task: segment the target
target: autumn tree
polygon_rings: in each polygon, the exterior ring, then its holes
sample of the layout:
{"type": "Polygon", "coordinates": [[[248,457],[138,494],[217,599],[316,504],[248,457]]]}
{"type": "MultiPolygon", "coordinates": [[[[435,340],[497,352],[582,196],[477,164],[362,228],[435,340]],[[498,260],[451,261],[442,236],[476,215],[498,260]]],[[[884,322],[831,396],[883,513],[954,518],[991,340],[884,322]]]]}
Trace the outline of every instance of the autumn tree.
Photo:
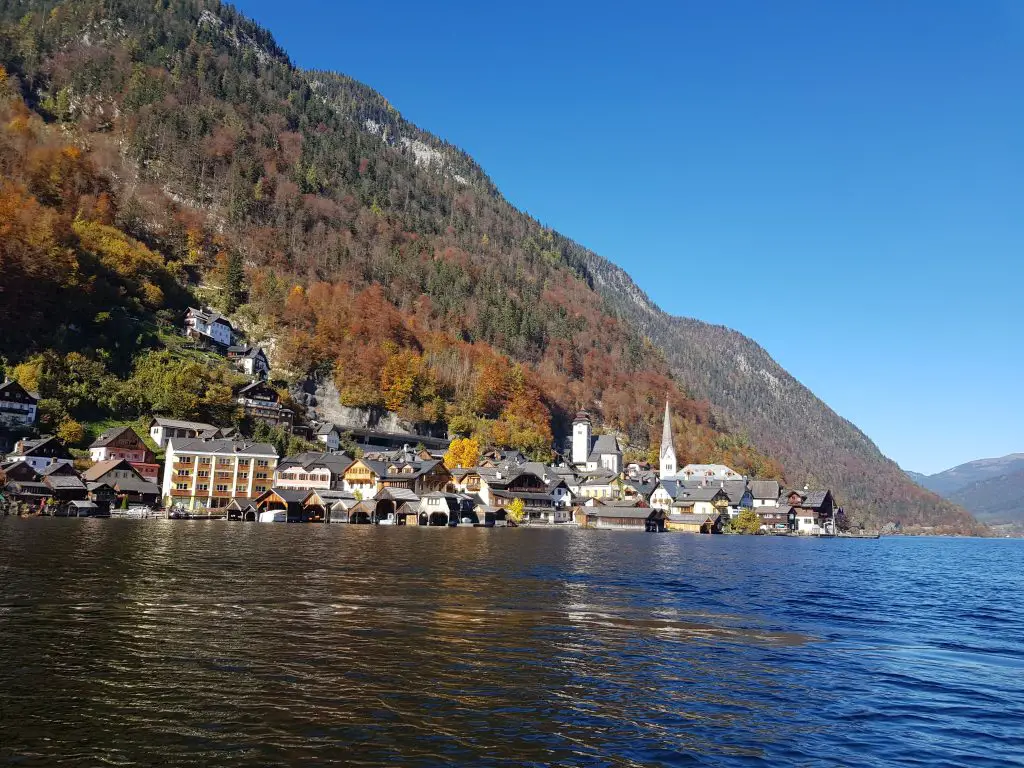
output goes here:
{"type": "Polygon", "coordinates": [[[517,524],[521,523],[525,516],[525,504],[521,498],[515,498],[506,508],[506,515],[508,519],[517,524]]]}
{"type": "Polygon", "coordinates": [[[480,458],[480,447],[478,441],[472,438],[456,438],[451,443],[443,458],[444,465],[448,469],[476,467],[480,458]]]}
{"type": "Polygon", "coordinates": [[[750,508],[744,508],[736,518],[732,520],[730,526],[732,530],[738,533],[750,535],[758,533],[761,526],[761,521],[754,509],[750,508]]]}

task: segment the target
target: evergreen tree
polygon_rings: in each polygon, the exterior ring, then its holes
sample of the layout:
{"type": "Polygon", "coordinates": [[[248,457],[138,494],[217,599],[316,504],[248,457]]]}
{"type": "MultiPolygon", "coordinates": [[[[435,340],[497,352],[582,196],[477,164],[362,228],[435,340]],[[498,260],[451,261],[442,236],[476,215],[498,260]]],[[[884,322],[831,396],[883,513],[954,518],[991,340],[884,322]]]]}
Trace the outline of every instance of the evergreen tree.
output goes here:
{"type": "Polygon", "coordinates": [[[234,312],[241,303],[244,297],[243,285],[244,281],[244,269],[241,255],[233,251],[229,256],[227,266],[225,288],[225,308],[228,313],[234,312]]]}

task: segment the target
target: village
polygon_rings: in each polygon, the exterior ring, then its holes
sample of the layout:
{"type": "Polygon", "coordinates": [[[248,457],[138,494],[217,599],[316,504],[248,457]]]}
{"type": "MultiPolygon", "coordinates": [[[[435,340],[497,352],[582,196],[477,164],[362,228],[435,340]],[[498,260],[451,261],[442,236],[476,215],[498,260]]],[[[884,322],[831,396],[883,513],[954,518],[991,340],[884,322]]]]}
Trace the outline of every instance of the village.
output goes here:
{"type": "Polygon", "coordinates": [[[189,309],[183,333],[222,355],[250,379],[233,394],[249,419],[307,438],[317,449],[281,456],[272,444],[243,437],[236,428],[152,415],[145,438],[129,425],[107,429],[88,446],[88,458],[76,457],[60,437],[37,433],[38,397],[11,379],[0,384],[0,426],[9,437],[0,465],[0,514],[30,514],[69,517],[128,517],[451,527],[559,526],[705,534],[740,532],[778,535],[830,536],[838,533],[843,515],[830,489],[783,488],[777,480],[746,477],[722,464],[677,464],[669,406],[666,402],[658,469],[639,463],[624,463],[624,447],[614,434],[595,434],[591,416],[583,409],[574,416],[571,435],[549,464],[533,461],[516,450],[466,448],[469,441],[337,426],[328,422],[301,424],[267,380],[271,366],[262,348],[244,343],[228,318],[210,309],[189,309]]]}

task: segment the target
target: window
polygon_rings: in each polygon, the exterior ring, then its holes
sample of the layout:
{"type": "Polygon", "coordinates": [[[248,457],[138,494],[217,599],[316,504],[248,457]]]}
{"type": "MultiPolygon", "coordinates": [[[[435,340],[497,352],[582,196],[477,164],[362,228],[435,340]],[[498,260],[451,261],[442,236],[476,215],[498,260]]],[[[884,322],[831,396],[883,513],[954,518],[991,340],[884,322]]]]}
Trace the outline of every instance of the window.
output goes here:
{"type": "Polygon", "coordinates": [[[190,470],[186,470],[182,469],[184,470],[178,470],[177,472],[178,476],[183,477],[188,477],[192,474],[190,470]]]}
{"type": "Polygon", "coordinates": [[[229,486],[228,486],[224,484],[217,484],[214,489],[218,492],[226,492],[229,490],[229,486]]]}
{"type": "Polygon", "coordinates": [[[208,484],[199,484],[196,490],[199,491],[208,491],[208,484]]]}
{"type": "Polygon", "coordinates": [[[261,459],[257,461],[257,466],[260,467],[268,467],[270,463],[266,460],[261,459]]]}
{"type": "Polygon", "coordinates": [[[199,460],[199,464],[204,465],[208,465],[212,462],[210,457],[200,457],[199,460]]]}
{"type": "Polygon", "coordinates": [[[244,480],[248,479],[248,472],[241,472],[237,475],[239,480],[244,480]]]}
{"type": "Polygon", "coordinates": [[[255,478],[259,480],[267,479],[267,473],[265,472],[258,472],[255,474],[255,478]]]}
{"type": "Polygon", "coordinates": [[[262,485],[257,485],[259,486],[254,486],[254,492],[260,494],[258,493],[262,493],[266,491],[266,487],[262,485]]]}
{"type": "Polygon", "coordinates": [[[178,490],[188,490],[188,484],[186,483],[176,483],[175,487],[177,491],[178,490]]]}
{"type": "Polygon", "coordinates": [[[240,494],[245,492],[246,488],[244,485],[238,485],[236,488],[236,493],[240,494]]]}
{"type": "Polygon", "coordinates": [[[178,462],[183,463],[190,463],[194,460],[192,456],[179,456],[177,459],[178,462]]]}
{"type": "Polygon", "coordinates": [[[202,478],[210,477],[209,476],[209,472],[206,470],[201,470],[197,471],[197,477],[202,478]]]}

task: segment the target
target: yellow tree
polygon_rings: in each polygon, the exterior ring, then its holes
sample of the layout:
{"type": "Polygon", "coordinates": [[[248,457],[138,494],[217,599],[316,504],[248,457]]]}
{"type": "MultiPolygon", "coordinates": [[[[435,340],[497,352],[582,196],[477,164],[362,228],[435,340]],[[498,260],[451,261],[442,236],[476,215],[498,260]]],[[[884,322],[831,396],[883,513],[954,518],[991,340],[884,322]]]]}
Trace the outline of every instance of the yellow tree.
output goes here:
{"type": "Polygon", "coordinates": [[[465,468],[477,466],[480,456],[480,449],[478,441],[473,438],[456,438],[451,443],[443,459],[444,464],[449,470],[460,467],[465,468]]]}
{"type": "Polygon", "coordinates": [[[759,531],[761,523],[759,518],[755,511],[751,508],[744,508],[741,512],[731,524],[732,529],[742,534],[755,534],[759,531]]]}
{"type": "Polygon", "coordinates": [[[517,524],[519,524],[524,519],[525,513],[525,504],[521,498],[515,498],[506,508],[507,519],[508,519],[517,524]]]}

